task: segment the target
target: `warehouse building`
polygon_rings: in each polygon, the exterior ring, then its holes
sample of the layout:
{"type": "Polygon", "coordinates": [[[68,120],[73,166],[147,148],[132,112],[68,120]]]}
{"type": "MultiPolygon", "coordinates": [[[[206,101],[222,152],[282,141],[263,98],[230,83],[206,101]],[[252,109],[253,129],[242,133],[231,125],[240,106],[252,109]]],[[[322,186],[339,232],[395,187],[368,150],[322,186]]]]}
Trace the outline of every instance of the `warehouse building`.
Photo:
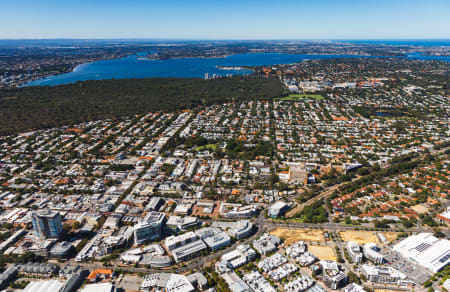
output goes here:
{"type": "Polygon", "coordinates": [[[424,267],[434,273],[437,273],[450,263],[450,241],[445,239],[438,239],[430,233],[422,233],[410,236],[394,246],[394,250],[398,252],[405,258],[424,267]]]}

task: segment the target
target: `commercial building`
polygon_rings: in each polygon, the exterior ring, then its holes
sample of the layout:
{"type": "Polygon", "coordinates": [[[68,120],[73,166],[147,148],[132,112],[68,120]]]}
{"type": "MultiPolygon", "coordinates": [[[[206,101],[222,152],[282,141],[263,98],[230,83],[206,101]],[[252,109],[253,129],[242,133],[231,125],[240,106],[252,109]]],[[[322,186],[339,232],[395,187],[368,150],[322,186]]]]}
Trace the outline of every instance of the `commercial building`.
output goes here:
{"type": "Polygon", "coordinates": [[[282,201],[278,201],[272,205],[268,208],[268,213],[269,217],[274,218],[276,218],[284,215],[284,214],[289,208],[289,204],[286,203],[282,201]]]}
{"type": "Polygon", "coordinates": [[[240,245],[236,247],[236,249],[230,252],[223,255],[220,261],[216,264],[216,270],[220,273],[226,272],[231,269],[235,269],[247,263],[256,259],[256,252],[249,245],[245,244],[244,245],[240,245]]]}
{"type": "Polygon", "coordinates": [[[355,283],[351,283],[345,287],[343,291],[346,292],[365,292],[364,286],[363,288],[362,286],[355,283]]]}
{"type": "Polygon", "coordinates": [[[10,267],[0,274],[0,289],[4,289],[8,287],[10,283],[14,280],[18,273],[18,271],[16,267],[14,266],[10,266],[10,267]]]}
{"type": "Polygon", "coordinates": [[[323,281],[327,287],[328,287],[334,290],[338,289],[344,286],[348,281],[348,276],[342,272],[339,268],[339,267],[335,261],[327,261],[323,260],[319,262],[322,267],[322,275],[323,281]]]}
{"type": "Polygon", "coordinates": [[[233,237],[237,240],[244,239],[250,237],[255,231],[255,226],[251,221],[247,220],[241,220],[237,221],[222,221],[224,222],[219,221],[215,221],[212,223],[212,227],[217,227],[226,230],[229,235],[233,237]]]}
{"type": "Polygon", "coordinates": [[[191,231],[178,236],[171,236],[166,238],[164,242],[166,247],[169,251],[177,248],[187,244],[198,240],[198,236],[193,232],[191,231]]]}
{"type": "Polygon", "coordinates": [[[163,213],[154,212],[150,212],[144,217],[143,221],[139,223],[134,226],[134,231],[135,245],[139,245],[152,240],[159,239],[161,236],[162,228],[164,224],[166,215],[163,213]]]}
{"type": "Polygon", "coordinates": [[[122,214],[112,214],[111,216],[107,217],[103,225],[103,228],[117,229],[120,225],[120,222],[123,216],[122,214]]]}
{"type": "Polygon", "coordinates": [[[277,250],[277,246],[281,243],[281,241],[277,236],[266,233],[265,233],[258,239],[253,241],[253,246],[260,254],[265,255],[266,255],[273,252],[277,250]]]}
{"type": "Polygon", "coordinates": [[[201,273],[200,272],[196,272],[187,276],[187,278],[192,285],[199,290],[205,290],[208,286],[208,281],[206,277],[201,273]]]}
{"type": "Polygon", "coordinates": [[[366,258],[374,263],[378,264],[382,264],[384,261],[384,257],[383,255],[379,253],[379,248],[373,243],[368,243],[363,246],[363,249],[364,255],[366,258]]]}
{"type": "Polygon", "coordinates": [[[161,273],[157,273],[151,274],[145,276],[143,281],[141,285],[140,291],[156,291],[179,292],[192,292],[197,291],[192,283],[193,282],[199,286],[203,286],[203,279],[198,275],[194,275],[189,278],[186,276],[177,274],[161,273]]]}
{"type": "Polygon", "coordinates": [[[26,292],[45,292],[49,291],[56,292],[61,292],[64,288],[64,282],[55,280],[49,280],[45,281],[33,281],[28,284],[23,291],[26,292]]]}
{"type": "Polygon", "coordinates": [[[91,284],[85,285],[81,291],[79,292],[114,292],[116,291],[116,287],[113,284],[109,283],[100,283],[96,284],[91,284]]]}
{"type": "Polygon", "coordinates": [[[200,221],[197,217],[189,217],[173,216],[169,216],[169,217],[166,223],[166,226],[170,229],[175,232],[189,230],[187,229],[192,228],[199,225],[200,221]]]}
{"type": "Polygon", "coordinates": [[[216,250],[231,244],[231,238],[224,232],[218,228],[209,227],[198,230],[194,232],[190,232],[177,236],[171,236],[165,239],[165,246],[172,254],[176,262],[184,261],[192,258],[196,256],[205,249],[216,250]]]}
{"type": "Polygon", "coordinates": [[[61,217],[59,213],[48,209],[45,209],[30,213],[31,214],[33,229],[36,236],[42,239],[53,238],[59,238],[63,231],[61,217]]]}
{"type": "Polygon", "coordinates": [[[244,239],[249,237],[254,233],[255,227],[254,229],[254,224],[248,220],[241,220],[235,223],[237,224],[232,228],[230,228],[228,232],[232,236],[237,240],[244,239]]]}
{"type": "Polygon", "coordinates": [[[258,207],[254,205],[242,206],[241,204],[223,203],[222,203],[219,210],[219,214],[224,217],[227,218],[250,218],[254,216],[258,213],[258,207]]]}
{"type": "Polygon", "coordinates": [[[450,263],[450,241],[445,239],[438,239],[430,233],[421,233],[419,234],[410,236],[394,246],[394,250],[398,252],[405,258],[424,267],[434,273],[435,273],[441,270],[450,263]]]}
{"type": "Polygon", "coordinates": [[[61,242],[56,243],[52,248],[51,248],[49,253],[50,257],[55,258],[67,258],[71,253],[75,251],[75,249],[72,244],[72,243],[65,241],[61,242]]]}
{"type": "Polygon", "coordinates": [[[188,260],[199,255],[201,252],[207,249],[207,246],[202,240],[198,239],[198,240],[185,244],[179,247],[172,250],[171,252],[174,259],[177,263],[188,260]]]}
{"type": "Polygon", "coordinates": [[[152,197],[149,203],[146,207],[146,210],[153,211],[158,211],[160,207],[164,204],[164,200],[160,197],[152,197]]]}
{"type": "Polygon", "coordinates": [[[448,279],[443,283],[442,287],[443,285],[443,288],[448,289],[446,290],[450,291],[450,279],[448,279]]]}
{"type": "Polygon", "coordinates": [[[171,275],[167,282],[165,287],[167,292],[193,292],[195,291],[195,287],[194,287],[186,276],[182,275],[175,274],[171,274],[171,275]]]}
{"type": "Polygon", "coordinates": [[[358,264],[362,262],[363,258],[363,254],[361,251],[361,249],[358,243],[350,241],[347,243],[347,247],[348,253],[353,262],[354,263],[358,264]]]}
{"type": "Polygon", "coordinates": [[[231,271],[220,276],[224,279],[228,286],[231,292],[249,292],[253,290],[235,273],[236,272],[231,271]]]}
{"type": "Polygon", "coordinates": [[[406,275],[393,268],[389,267],[382,267],[366,265],[365,264],[361,266],[361,271],[366,277],[368,281],[375,283],[390,284],[394,284],[398,285],[401,281],[406,279],[406,275]]]}
{"type": "Polygon", "coordinates": [[[222,229],[211,227],[206,227],[195,231],[196,235],[205,242],[206,245],[213,251],[229,245],[231,244],[231,237],[221,230],[222,229]]]}

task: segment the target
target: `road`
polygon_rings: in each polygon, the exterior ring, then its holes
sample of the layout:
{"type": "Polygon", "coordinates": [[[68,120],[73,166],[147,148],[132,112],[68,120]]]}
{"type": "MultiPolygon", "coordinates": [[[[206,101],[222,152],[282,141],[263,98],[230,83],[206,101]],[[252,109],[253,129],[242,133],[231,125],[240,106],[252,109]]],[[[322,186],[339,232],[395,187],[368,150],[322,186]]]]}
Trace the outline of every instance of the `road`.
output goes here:
{"type": "Polygon", "coordinates": [[[236,242],[228,247],[222,250],[210,254],[206,256],[201,258],[197,258],[189,262],[185,263],[182,267],[167,269],[153,269],[130,267],[124,267],[120,265],[116,265],[104,266],[103,263],[97,262],[78,262],[73,264],[81,266],[91,271],[97,269],[103,268],[120,269],[128,272],[137,273],[159,273],[163,272],[170,273],[183,273],[188,271],[192,269],[193,270],[204,267],[202,266],[207,263],[220,257],[224,254],[229,252],[235,249],[237,245],[247,244],[261,235],[265,231],[264,220],[262,213],[261,215],[254,220],[257,230],[253,235],[246,239],[236,242]]]}
{"type": "MultiPolygon", "coordinates": [[[[334,191],[338,190],[340,187],[357,180],[362,177],[356,176],[350,181],[343,182],[339,184],[329,187],[316,196],[308,200],[307,201],[297,205],[295,207],[296,212],[288,212],[290,218],[293,217],[292,215],[297,212],[301,211],[306,205],[309,205],[319,200],[326,198],[331,195],[334,191]]],[[[438,150],[433,150],[429,152],[431,153],[425,153],[418,156],[410,160],[413,161],[420,160],[420,159],[429,154],[435,155],[444,153],[446,150],[450,149],[450,147],[449,147],[438,150]]],[[[387,167],[385,166],[391,164],[387,162],[385,163],[380,164],[380,168],[387,167]]],[[[382,179],[385,180],[389,178],[387,178],[382,179]]]]}
{"type": "MultiPolygon", "coordinates": [[[[294,222],[285,222],[287,223],[273,221],[267,218],[264,223],[265,228],[268,230],[275,228],[291,228],[295,229],[297,228],[320,229],[333,231],[340,230],[364,230],[366,229],[373,230],[373,228],[367,228],[363,226],[348,225],[344,225],[333,223],[312,224],[308,223],[294,222]]],[[[434,230],[422,227],[408,228],[410,229],[402,228],[397,228],[393,227],[395,228],[381,229],[379,230],[383,231],[406,232],[432,232],[434,230]]]]}
{"type": "MultiPolygon", "coordinates": [[[[128,272],[137,273],[159,273],[163,272],[178,273],[183,273],[190,270],[201,269],[205,264],[222,256],[222,255],[235,249],[237,245],[249,243],[254,239],[258,237],[264,232],[278,227],[287,228],[298,228],[321,229],[333,232],[340,230],[365,230],[366,228],[362,226],[341,225],[339,224],[329,222],[320,224],[314,224],[295,222],[282,222],[264,218],[262,213],[255,219],[253,221],[257,227],[257,232],[247,239],[239,241],[224,249],[201,258],[197,258],[189,262],[185,263],[181,267],[166,269],[152,269],[129,267],[122,267],[124,266],[114,264],[106,267],[101,263],[97,262],[93,262],[75,263],[90,270],[101,268],[121,269],[128,272]]],[[[320,199],[327,197],[340,187],[349,182],[343,182],[343,183],[329,187],[317,196],[300,205],[303,206],[310,204],[320,199]]],[[[403,228],[394,228],[384,229],[381,231],[392,231],[399,232],[403,231],[410,232],[432,232],[432,230],[419,225],[415,227],[407,229],[403,228]]],[[[442,153],[449,148],[447,148],[440,150],[432,151],[432,154],[442,153]]],[[[420,159],[423,155],[422,155],[412,159],[415,160],[420,159]]],[[[351,181],[359,179],[355,178],[351,181]]]]}

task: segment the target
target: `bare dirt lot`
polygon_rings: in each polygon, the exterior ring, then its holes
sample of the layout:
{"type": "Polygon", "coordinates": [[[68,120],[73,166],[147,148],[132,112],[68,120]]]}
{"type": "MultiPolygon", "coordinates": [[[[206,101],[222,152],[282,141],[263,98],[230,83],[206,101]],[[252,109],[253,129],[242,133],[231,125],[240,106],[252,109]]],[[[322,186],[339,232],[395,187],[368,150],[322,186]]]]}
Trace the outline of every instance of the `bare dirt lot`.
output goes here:
{"type": "Polygon", "coordinates": [[[412,209],[418,213],[421,214],[427,213],[428,212],[428,208],[421,204],[417,204],[419,205],[412,206],[411,209],[412,209]]]}
{"type": "Polygon", "coordinates": [[[215,203],[214,205],[213,212],[211,213],[205,213],[203,210],[206,208],[201,206],[196,205],[193,207],[192,214],[194,216],[203,216],[205,215],[214,218],[218,218],[219,216],[220,203],[215,203]]]}
{"type": "Polygon", "coordinates": [[[308,245],[308,251],[309,251],[314,255],[321,260],[331,260],[336,261],[337,259],[335,252],[335,251],[332,247],[328,246],[320,246],[308,245]]]}
{"type": "Polygon", "coordinates": [[[322,230],[310,229],[293,229],[281,228],[277,228],[269,232],[272,234],[284,239],[286,246],[298,241],[315,242],[325,242],[324,232],[322,230]]]}
{"type": "Polygon", "coordinates": [[[393,232],[387,232],[365,231],[351,230],[348,230],[339,232],[340,237],[344,241],[353,241],[358,243],[359,244],[373,243],[378,244],[382,244],[381,240],[378,238],[377,233],[381,233],[386,237],[387,241],[387,242],[391,242],[397,239],[398,235],[397,233],[393,232]]]}

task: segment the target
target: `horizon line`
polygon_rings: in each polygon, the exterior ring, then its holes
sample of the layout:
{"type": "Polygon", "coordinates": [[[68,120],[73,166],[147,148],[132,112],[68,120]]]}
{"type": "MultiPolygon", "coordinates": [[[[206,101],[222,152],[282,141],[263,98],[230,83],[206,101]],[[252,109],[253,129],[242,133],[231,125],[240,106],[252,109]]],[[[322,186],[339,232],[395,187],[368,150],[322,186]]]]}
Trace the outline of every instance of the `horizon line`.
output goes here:
{"type": "Polygon", "coordinates": [[[162,38],[140,37],[121,37],[107,38],[109,37],[101,38],[70,38],[60,37],[38,38],[1,38],[0,36],[0,40],[20,41],[21,40],[181,40],[222,41],[316,41],[320,40],[323,41],[330,40],[328,41],[341,40],[406,40],[421,40],[425,41],[450,40],[450,37],[436,38],[279,38],[281,39],[273,38],[260,38],[256,39],[236,38],[220,38],[216,39],[212,38],[162,38]]]}

